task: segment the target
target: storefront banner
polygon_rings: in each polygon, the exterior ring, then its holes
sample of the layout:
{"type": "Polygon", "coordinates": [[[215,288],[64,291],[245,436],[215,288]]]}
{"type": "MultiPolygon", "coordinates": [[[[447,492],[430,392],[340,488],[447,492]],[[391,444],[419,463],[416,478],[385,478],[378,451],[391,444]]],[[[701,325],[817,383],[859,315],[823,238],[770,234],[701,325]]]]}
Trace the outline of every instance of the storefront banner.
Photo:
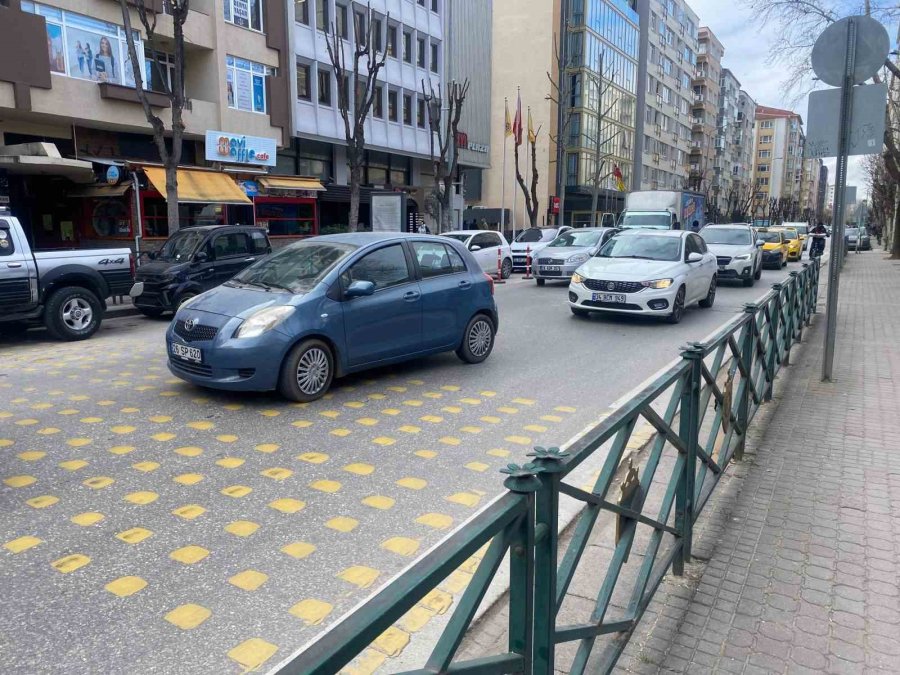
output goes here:
{"type": "Polygon", "coordinates": [[[371,226],[373,232],[397,232],[402,231],[404,220],[405,193],[391,192],[382,194],[372,193],[371,198],[371,226]]]}
{"type": "Polygon", "coordinates": [[[205,141],[205,157],[207,161],[266,166],[276,166],[276,159],[277,145],[275,139],[234,134],[219,131],[207,130],[205,141]]]}

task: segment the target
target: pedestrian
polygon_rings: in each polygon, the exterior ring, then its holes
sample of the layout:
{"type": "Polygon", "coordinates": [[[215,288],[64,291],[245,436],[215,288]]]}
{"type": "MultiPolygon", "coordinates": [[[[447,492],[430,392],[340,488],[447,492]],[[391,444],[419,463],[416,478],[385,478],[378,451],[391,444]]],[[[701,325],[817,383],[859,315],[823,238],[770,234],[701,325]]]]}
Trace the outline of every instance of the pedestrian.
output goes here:
{"type": "Polygon", "coordinates": [[[700,228],[700,226],[699,221],[695,219],[692,223],[692,224],[691,228],[693,232],[699,232],[700,228]]]}

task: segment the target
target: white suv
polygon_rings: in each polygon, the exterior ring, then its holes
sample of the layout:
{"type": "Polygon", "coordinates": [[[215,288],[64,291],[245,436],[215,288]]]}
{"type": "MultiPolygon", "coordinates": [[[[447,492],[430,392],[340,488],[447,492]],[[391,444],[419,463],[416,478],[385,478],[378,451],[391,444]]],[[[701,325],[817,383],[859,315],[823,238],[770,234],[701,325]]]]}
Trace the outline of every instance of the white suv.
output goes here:
{"type": "Polygon", "coordinates": [[[752,286],[761,276],[762,265],[761,244],[758,240],[755,229],[745,224],[730,224],[726,225],[708,225],[698,232],[706,243],[709,249],[717,258],[718,280],[742,280],[745,286],[752,286]]]}

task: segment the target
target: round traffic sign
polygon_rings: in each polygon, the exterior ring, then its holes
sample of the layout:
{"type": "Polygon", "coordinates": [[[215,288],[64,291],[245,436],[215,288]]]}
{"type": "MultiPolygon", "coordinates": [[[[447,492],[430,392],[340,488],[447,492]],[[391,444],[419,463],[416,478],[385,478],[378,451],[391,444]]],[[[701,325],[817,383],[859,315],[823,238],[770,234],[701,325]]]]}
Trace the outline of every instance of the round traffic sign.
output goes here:
{"type": "Polygon", "coordinates": [[[813,48],[811,58],[812,68],[819,79],[827,84],[838,87],[842,85],[846,67],[846,56],[848,40],[848,33],[851,22],[856,26],[856,45],[854,66],[852,74],[852,84],[861,84],[875,75],[885,62],[890,52],[890,40],[887,32],[883,25],[869,16],[860,15],[847,17],[829,25],[818,38],[813,48]]]}

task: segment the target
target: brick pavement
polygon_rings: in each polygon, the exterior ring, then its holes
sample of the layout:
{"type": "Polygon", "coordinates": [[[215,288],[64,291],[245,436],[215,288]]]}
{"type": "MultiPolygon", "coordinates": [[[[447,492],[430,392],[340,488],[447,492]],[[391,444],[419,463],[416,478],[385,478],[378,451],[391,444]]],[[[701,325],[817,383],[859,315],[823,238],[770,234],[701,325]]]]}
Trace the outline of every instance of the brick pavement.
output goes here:
{"type": "Polygon", "coordinates": [[[900,403],[900,263],[884,260],[880,251],[849,258],[842,277],[834,384],[819,381],[825,320],[817,320],[798,351],[770,423],[759,442],[751,444],[747,458],[722,485],[701,519],[703,530],[696,544],[697,559],[683,579],[667,577],[617,667],[617,672],[852,673],[897,673],[900,665],[900,468],[900,436],[895,425],[900,403]]]}

